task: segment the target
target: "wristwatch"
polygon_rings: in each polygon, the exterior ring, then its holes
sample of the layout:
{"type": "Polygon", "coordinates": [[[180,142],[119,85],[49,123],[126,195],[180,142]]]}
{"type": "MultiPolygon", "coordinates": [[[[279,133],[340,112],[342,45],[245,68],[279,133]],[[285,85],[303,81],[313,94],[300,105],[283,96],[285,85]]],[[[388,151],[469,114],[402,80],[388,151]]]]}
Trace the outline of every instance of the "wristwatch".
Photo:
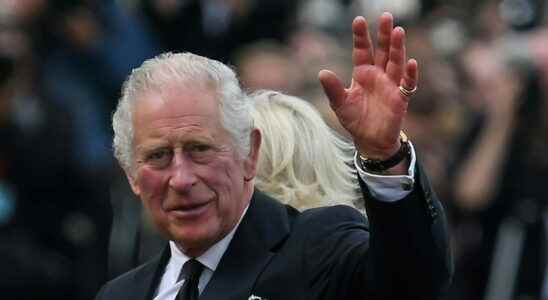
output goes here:
{"type": "Polygon", "coordinates": [[[389,158],[385,160],[378,160],[369,158],[365,155],[359,153],[359,162],[362,168],[369,171],[376,172],[382,172],[387,170],[397,165],[403,160],[411,155],[411,150],[408,138],[404,132],[400,130],[400,139],[401,145],[398,151],[393,155],[389,158]]]}

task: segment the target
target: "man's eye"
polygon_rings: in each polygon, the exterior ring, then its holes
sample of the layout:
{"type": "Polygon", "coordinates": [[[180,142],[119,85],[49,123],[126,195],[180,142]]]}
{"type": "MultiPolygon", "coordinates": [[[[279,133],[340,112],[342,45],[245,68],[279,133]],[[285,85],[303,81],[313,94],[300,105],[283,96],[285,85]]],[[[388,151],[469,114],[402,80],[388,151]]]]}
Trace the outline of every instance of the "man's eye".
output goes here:
{"type": "Polygon", "coordinates": [[[199,152],[203,152],[211,149],[212,148],[208,145],[202,144],[194,144],[196,145],[192,145],[190,148],[191,151],[199,152]]]}
{"type": "Polygon", "coordinates": [[[168,151],[157,151],[159,152],[154,152],[148,155],[147,159],[150,160],[155,160],[164,158],[168,153],[166,152],[168,151]]]}
{"type": "Polygon", "coordinates": [[[192,159],[194,161],[198,163],[206,163],[210,161],[214,153],[213,149],[214,149],[211,145],[205,144],[199,144],[198,143],[190,145],[186,148],[187,152],[192,159]]]}
{"type": "Polygon", "coordinates": [[[171,160],[171,151],[166,149],[164,150],[160,150],[149,153],[146,157],[146,161],[151,164],[158,167],[163,167],[167,165],[171,160]]]}

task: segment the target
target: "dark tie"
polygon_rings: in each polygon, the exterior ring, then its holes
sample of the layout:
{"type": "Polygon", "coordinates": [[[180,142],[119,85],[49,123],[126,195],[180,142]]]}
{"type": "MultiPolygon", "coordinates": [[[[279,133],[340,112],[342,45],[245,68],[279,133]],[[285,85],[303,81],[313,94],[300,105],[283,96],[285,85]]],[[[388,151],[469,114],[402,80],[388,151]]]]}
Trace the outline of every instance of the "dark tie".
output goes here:
{"type": "Polygon", "coordinates": [[[184,264],[179,276],[179,280],[183,279],[185,280],[176,297],[176,300],[198,300],[199,294],[198,285],[200,276],[204,268],[204,266],[198,261],[194,259],[190,259],[184,264]]]}

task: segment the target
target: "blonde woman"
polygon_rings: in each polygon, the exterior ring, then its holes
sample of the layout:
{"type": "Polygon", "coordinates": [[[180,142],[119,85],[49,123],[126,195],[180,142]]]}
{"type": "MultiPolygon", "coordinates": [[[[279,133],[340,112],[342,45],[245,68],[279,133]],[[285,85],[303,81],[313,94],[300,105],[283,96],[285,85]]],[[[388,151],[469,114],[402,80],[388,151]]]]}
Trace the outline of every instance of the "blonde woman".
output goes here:
{"type": "Polygon", "coordinates": [[[353,144],[345,140],[326,124],[319,113],[311,104],[300,98],[269,90],[261,90],[252,94],[254,101],[254,106],[252,114],[255,126],[261,130],[263,139],[263,144],[260,149],[255,186],[260,190],[300,210],[322,206],[327,206],[343,204],[355,207],[365,213],[361,199],[357,179],[353,165],[353,154],[355,150],[353,144]]]}

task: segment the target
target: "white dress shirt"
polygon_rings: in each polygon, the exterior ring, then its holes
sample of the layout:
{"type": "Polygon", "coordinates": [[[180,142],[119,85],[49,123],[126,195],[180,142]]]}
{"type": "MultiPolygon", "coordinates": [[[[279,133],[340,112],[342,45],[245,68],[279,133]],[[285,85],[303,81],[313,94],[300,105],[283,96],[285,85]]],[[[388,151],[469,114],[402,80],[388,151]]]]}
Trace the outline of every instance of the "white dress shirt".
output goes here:
{"type": "MultiPolygon", "coordinates": [[[[354,159],[354,163],[359,175],[364,181],[368,187],[372,195],[378,200],[388,202],[394,202],[402,199],[410,193],[414,184],[414,169],[416,162],[415,150],[410,142],[411,152],[411,160],[407,175],[389,176],[379,175],[368,173],[360,167],[357,161],[357,152],[354,159]]],[[[177,294],[184,282],[184,279],[177,282],[181,269],[185,262],[192,259],[180,251],[173,241],[169,241],[171,256],[155,295],[154,300],[175,300],[177,294]]],[[[200,295],[210,280],[228,246],[247,211],[248,207],[246,207],[240,219],[231,232],[196,259],[205,266],[199,280],[198,288],[200,295]]]]}

